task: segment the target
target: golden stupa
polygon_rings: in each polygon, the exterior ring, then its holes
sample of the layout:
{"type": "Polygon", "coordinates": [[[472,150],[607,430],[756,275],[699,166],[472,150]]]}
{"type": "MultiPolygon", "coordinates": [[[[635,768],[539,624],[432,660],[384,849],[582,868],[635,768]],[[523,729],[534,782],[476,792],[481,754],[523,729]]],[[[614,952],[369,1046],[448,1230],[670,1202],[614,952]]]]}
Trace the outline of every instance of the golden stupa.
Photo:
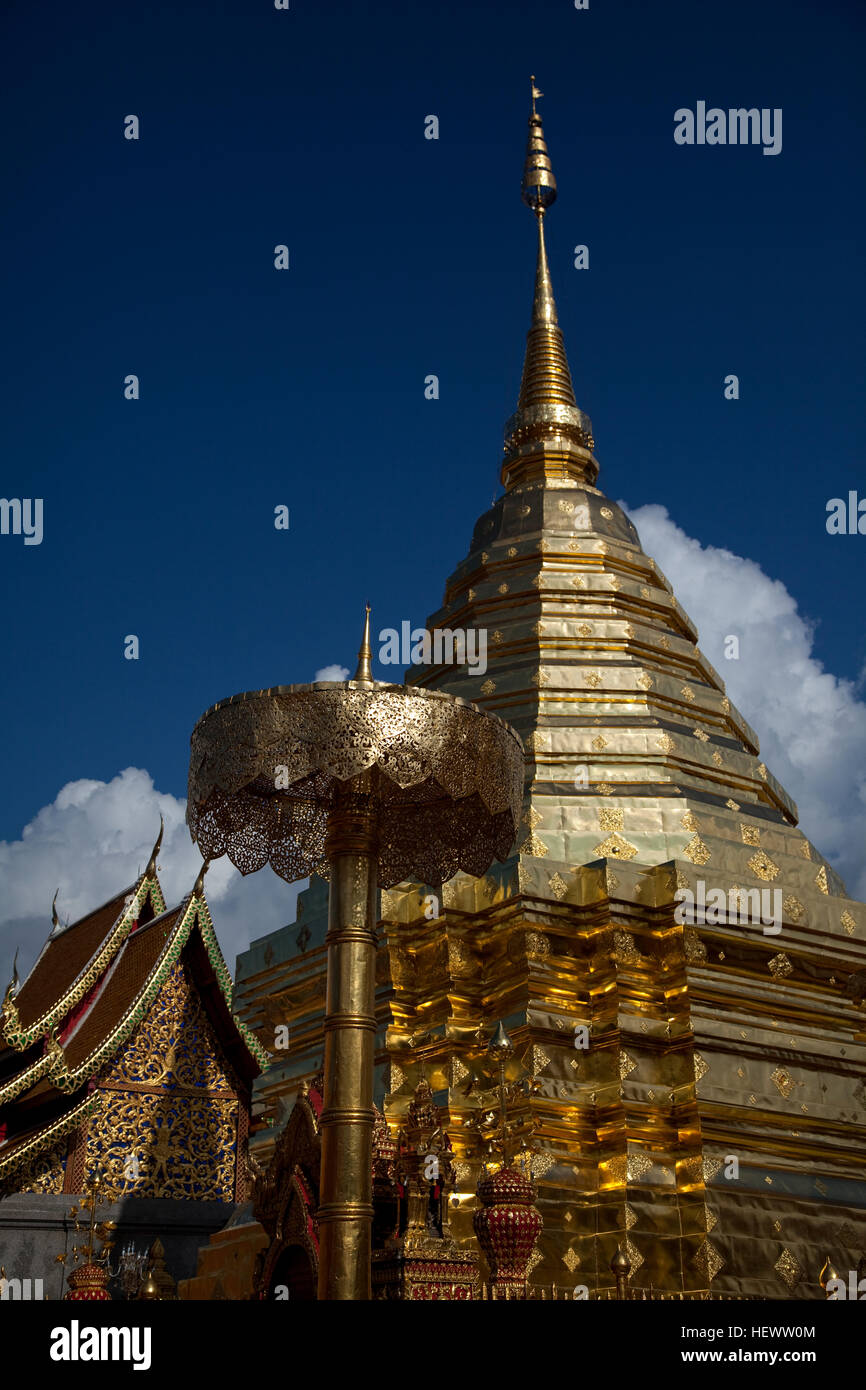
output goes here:
{"type": "MultiPolygon", "coordinates": [[[[386,1136],[411,1127],[428,1087],[454,1153],[449,1235],[461,1250],[476,1249],[473,1221],[485,1152],[478,1115],[487,1102],[479,1062],[500,1019],[515,1046],[510,1075],[530,1078],[512,1116],[514,1133],[524,1136],[543,1226],[528,1266],[532,1284],[583,1287],[595,1298],[628,1275],[632,1288],[696,1296],[822,1298],[818,1274],[829,1250],[836,1267],[855,1270],[866,1249],[866,1030],[866,907],[848,899],[839,876],[797,828],[797,808],[761,760],[757,736],[726,696],[723,681],[698,648],[696,630],[624,512],[600,490],[591,421],[577,406],[544,245],[545,221],[557,192],[533,91],[523,196],[537,220],[538,249],[534,300],[517,411],[506,424],[501,497],[477,522],[468,554],[447,581],[443,606],[427,623],[428,630],[487,630],[489,665],[483,674],[449,664],[411,668],[407,682],[471,700],[516,727],[527,751],[522,834],[510,858],[477,880],[461,873],[443,885],[404,885],[382,894],[377,981],[377,1069],[386,1136]]],[[[265,1164],[296,1092],[319,1070],[324,1005],[326,889],[316,882],[300,900],[297,923],[255,943],[239,960],[236,1008],[272,1052],[275,1028],[287,1025],[291,1040],[257,1088],[276,1128],[258,1133],[252,1149],[265,1164]]]]}

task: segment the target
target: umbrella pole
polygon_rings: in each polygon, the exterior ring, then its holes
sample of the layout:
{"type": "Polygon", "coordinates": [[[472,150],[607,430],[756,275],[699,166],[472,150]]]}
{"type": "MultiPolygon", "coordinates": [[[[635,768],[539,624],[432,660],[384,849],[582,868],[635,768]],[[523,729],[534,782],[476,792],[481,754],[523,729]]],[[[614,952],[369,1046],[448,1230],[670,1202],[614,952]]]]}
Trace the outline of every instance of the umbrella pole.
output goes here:
{"type": "Polygon", "coordinates": [[[319,1210],[319,1300],[370,1300],[371,1294],[372,1157],[376,947],[378,836],[370,770],[346,783],[338,784],[329,816],[326,849],[330,870],[326,1012],[325,1016],[324,1093],[320,1124],[322,1140],[319,1210]]]}

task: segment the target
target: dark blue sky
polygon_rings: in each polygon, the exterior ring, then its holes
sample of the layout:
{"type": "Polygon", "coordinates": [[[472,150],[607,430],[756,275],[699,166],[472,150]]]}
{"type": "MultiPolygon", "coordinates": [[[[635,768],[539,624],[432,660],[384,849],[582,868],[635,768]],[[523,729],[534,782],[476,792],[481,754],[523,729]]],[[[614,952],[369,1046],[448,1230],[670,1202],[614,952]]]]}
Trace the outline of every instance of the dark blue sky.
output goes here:
{"type": "Polygon", "coordinates": [[[552,271],[579,403],[593,418],[604,491],[633,505],[661,501],[690,536],[759,560],[818,624],[817,654],[836,675],[857,677],[866,659],[862,620],[865,538],[826,535],[826,499],[866,485],[863,463],[863,75],[866,13],[858,2],[613,3],[436,4],[270,3],[12,4],[6,7],[2,91],[6,205],[2,496],[44,498],[43,545],[0,536],[3,618],[1,837],[10,838],[73,777],[110,778],[129,763],[148,768],[160,789],[184,794],[191,725],[211,702],[243,688],[311,679],[317,667],[353,660],[363,600],[371,599],[376,627],[424,622],[497,486],[503,420],[514,408],[531,301],[535,229],[518,193],[525,145],[529,71],[536,72],[560,197],[548,220],[552,271]],[[673,142],[673,111],[697,104],[783,108],[783,153],[768,158],[757,148],[681,148],[673,142]],[[725,402],[721,384],[729,371],[740,375],[741,400],[725,402]],[[590,245],[590,271],[572,269],[574,244],[590,245]],[[273,270],[274,244],[290,245],[291,270],[273,270]],[[125,374],[140,375],[141,400],[123,400],[125,374]],[[125,634],[140,635],[141,660],[123,660],[125,634]],[[127,113],[141,117],[140,141],[122,138],[127,113]],[[273,530],[273,508],[290,507],[290,532],[273,530]],[[441,119],[439,142],[422,138],[428,113],[441,119]],[[440,376],[441,399],[424,400],[426,374],[440,376]]]}

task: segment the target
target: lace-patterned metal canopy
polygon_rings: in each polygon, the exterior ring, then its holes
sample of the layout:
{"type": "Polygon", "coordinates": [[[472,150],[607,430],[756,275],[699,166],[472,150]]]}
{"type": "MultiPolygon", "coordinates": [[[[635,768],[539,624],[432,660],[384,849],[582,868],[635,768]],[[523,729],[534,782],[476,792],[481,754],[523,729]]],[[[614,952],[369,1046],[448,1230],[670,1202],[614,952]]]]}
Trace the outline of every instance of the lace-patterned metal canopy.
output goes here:
{"type": "Polygon", "coordinates": [[[246,693],[218,703],[203,715],[192,732],[187,820],[204,858],[227,857],[245,875],[268,864],[288,882],[316,873],[329,877],[325,840],[336,790],[371,768],[379,836],[379,886],[383,889],[408,878],[436,884],[461,871],[480,876],[495,857],[504,861],[516,837],[523,787],[523,748],[517,733],[499,718],[451,695],[407,686],[358,680],[282,687],[246,693]]]}
{"type": "Polygon", "coordinates": [[[201,718],[192,733],[187,821],[206,859],[227,855],[245,875],[268,864],[288,882],[317,873],[329,879],[328,978],[326,1006],[320,1197],[317,1213],[319,1232],[319,1298],[326,1301],[370,1298],[374,1041],[376,1036],[375,981],[378,890],[411,877],[434,885],[462,871],[482,875],[494,857],[505,860],[515,840],[523,789],[523,748],[517,733],[495,716],[446,693],[372,681],[368,607],[356,678],[350,682],[281,687],[239,695],[216,705],[201,718]]]}

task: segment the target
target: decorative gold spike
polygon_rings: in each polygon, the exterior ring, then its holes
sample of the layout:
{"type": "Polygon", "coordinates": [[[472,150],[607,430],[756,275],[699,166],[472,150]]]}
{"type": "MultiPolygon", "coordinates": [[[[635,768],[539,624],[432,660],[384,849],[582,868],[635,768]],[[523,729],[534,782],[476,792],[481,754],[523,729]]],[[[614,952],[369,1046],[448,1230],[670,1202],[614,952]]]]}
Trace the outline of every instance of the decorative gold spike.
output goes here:
{"type": "Polygon", "coordinates": [[[192,897],[199,898],[203,896],[204,879],[210,864],[210,859],[204,860],[194,885],[192,892],[192,897]]]}
{"type": "Polygon", "coordinates": [[[370,642],[370,615],[371,609],[370,605],[366,603],[365,614],[365,620],[362,641],[358,654],[358,666],[353,680],[372,684],[373,679],[371,663],[372,657],[370,642]]]}
{"type": "Polygon", "coordinates": [[[156,872],[156,863],[158,854],[162,844],[164,829],[164,820],[161,813],[159,831],[145,871],[145,877],[153,877],[156,872]]]}

